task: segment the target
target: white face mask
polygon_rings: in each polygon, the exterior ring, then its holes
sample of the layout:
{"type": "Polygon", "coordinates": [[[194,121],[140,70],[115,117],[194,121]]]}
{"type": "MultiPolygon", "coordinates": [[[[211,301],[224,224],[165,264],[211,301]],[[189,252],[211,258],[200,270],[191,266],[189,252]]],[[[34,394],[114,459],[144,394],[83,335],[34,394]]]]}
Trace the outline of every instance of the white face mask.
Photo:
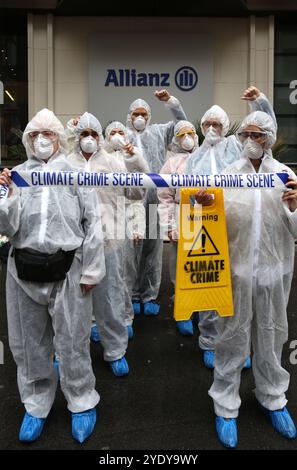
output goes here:
{"type": "Polygon", "coordinates": [[[116,150],[121,150],[126,144],[124,137],[118,133],[117,133],[110,137],[110,143],[113,149],[116,150]]]}
{"type": "Polygon", "coordinates": [[[193,138],[191,136],[187,135],[186,134],[181,143],[181,147],[185,150],[187,151],[191,151],[193,148],[195,143],[193,138]]]}
{"type": "Polygon", "coordinates": [[[34,146],[35,156],[38,158],[42,160],[46,160],[51,157],[54,152],[54,147],[53,142],[50,138],[45,137],[41,134],[39,134],[34,141],[34,146]]]}
{"type": "Polygon", "coordinates": [[[219,142],[222,138],[217,132],[214,128],[213,126],[210,126],[207,131],[205,135],[205,139],[209,144],[214,145],[219,142]]]}
{"type": "Polygon", "coordinates": [[[243,148],[244,148],[243,152],[243,156],[250,159],[259,159],[263,156],[264,151],[261,145],[258,143],[254,141],[249,137],[250,138],[247,138],[243,144],[243,148]]]}
{"type": "Polygon", "coordinates": [[[91,136],[87,136],[80,140],[80,146],[82,150],[83,151],[87,153],[93,153],[97,151],[98,149],[98,145],[97,140],[93,137],[91,136]]]}
{"type": "Polygon", "coordinates": [[[145,129],[146,125],[146,119],[141,116],[139,116],[133,120],[133,125],[136,130],[141,131],[145,129]]]}

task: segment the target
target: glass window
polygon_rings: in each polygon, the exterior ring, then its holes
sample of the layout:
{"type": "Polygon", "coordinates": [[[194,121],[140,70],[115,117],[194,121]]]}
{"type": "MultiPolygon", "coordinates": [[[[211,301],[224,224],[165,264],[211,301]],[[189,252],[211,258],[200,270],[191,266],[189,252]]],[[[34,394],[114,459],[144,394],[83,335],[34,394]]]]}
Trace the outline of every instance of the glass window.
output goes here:
{"type": "Polygon", "coordinates": [[[275,79],[274,88],[274,106],[278,124],[278,136],[283,143],[288,147],[281,155],[281,160],[288,163],[297,163],[297,18],[294,14],[293,17],[285,17],[279,16],[275,18],[275,54],[274,75],[275,79]],[[291,83],[296,80],[295,84],[291,83]]]}
{"type": "Polygon", "coordinates": [[[0,41],[0,80],[3,84],[4,96],[4,104],[0,105],[0,118],[1,122],[0,141],[0,164],[2,168],[6,166],[10,168],[21,162],[26,158],[25,154],[25,150],[21,142],[21,136],[28,120],[28,83],[27,60],[27,14],[9,14],[2,11],[1,16],[0,41]]]}
{"type": "MultiPolygon", "coordinates": [[[[296,75],[297,67],[297,51],[295,55],[276,55],[275,60],[275,84],[278,85],[286,84],[291,77],[295,77],[297,80],[297,73],[296,75]]],[[[297,40],[297,33],[296,35],[296,42],[297,40]]]]}

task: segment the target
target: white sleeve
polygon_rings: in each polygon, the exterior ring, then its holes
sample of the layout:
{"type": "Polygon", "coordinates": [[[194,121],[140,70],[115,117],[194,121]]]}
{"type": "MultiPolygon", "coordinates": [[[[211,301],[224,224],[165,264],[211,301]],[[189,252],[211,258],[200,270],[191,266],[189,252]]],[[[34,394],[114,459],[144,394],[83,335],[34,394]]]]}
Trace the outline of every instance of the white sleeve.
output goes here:
{"type": "Polygon", "coordinates": [[[173,116],[173,120],[165,124],[158,124],[159,130],[163,133],[165,141],[166,147],[170,144],[174,135],[174,128],[176,123],[181,120],[187,120],[187,117],[183,108],[179,100],[175,96],[171,96],[169,100],[165,103],[165,107],[169,109],[173,116]]]}
{"type": "Polygon", "coordinates": [[[127,232],[129,239],[133,239],[134,234],[137,234],[140,238],[144,238],[145,234],[146,226],[146,216],[144,204],[140,201],[133,201],[129,206],[127,210],[128,212],[128,217],[129,221],[127,225],[127,232]]]}
{"type": "Polygon", "coordinates": [[[21,208],[20,193],[18,189],[14,188],[13,189],[14,194],[12,196],[0,201],[0,233],[10,238],[14,236],[19,229],[21,208]]]}
{"type": "MultiPolygon", "coordinates": [[[[124,160],[125,166],[128,172],[133,172],[148,173],[149,169],[148,165],[142,154],[138,148],[134,147],[134,155],[132,156],[128,154],[124,153],[124,160]]],[[[145,196],[147,190],[140,188],[125,188],[125,195],[127,199],[134,200],[142,200],[145,196]]]]}
{"type": "Polygon", "coordinates": [[[102,231],[101,217],[101,213],[98,196],[94,190],[87,189],[89,190],[80,189],[77,193],[81,201],[82,213],[82,221],[85,234],[85,238],[83,242],[83,262],[81,282],[83,284],[97,285],[102,280],[106,273],[104,249],[104,243],[102,231]]]}
{"type": "Polygon", "coordinates": [[[128,172],[141,172],[145,173],[149,172],[149,168],[147,163],[141,151],[136,147],[134,147],[134,155],[130,155],[126,153],[124,155],[124,160],[126,168],[127,168],[128,172]]]}
{"type": "Polygon", "coordinates": [[[273,120],[276,127],[277,129],[277,123],[273,107],[272,105],[264,93],[261,92],[259,97],[255,100],[253,101],[249,101],[249,104],[251,112],[256,111],[262,111],[270,115],[273,120]]]}
{"type": "Polygon", "coordinates": [[[293,212],[290,211],[286,202],[283,202],[283,206],[288,220],[289,226],[290,231],[293,237],[297,239],[297,209],[293,212]]]}

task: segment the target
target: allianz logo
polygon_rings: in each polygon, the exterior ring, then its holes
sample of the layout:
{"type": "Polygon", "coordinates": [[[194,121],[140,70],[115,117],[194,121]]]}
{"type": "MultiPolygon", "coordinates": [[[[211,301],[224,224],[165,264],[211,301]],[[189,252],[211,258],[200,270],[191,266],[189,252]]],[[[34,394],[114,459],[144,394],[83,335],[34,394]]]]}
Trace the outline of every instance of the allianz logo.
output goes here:
{"type": "MultiPolygon", "coordinates": [[[[158,73],[147,73],[139,72],[135,69],[107,69],[107,74],[105,82],[106,87],[112,86],[117,87],[169,87],[173,84],[171,74],[166,72],[158,73]]],[[[198,85],[198,76],[197,72],[193,67],[187,66],[183,66],[178,69],[174,76],[174,83],[181,91],[191,91],[198,85]]]]}

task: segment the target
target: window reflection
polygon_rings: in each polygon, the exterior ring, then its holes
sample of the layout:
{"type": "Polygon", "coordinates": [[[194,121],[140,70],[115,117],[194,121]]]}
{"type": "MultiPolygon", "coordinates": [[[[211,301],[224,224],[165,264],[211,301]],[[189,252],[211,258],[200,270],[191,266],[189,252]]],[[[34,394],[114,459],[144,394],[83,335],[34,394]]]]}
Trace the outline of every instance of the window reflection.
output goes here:
{"type": "Polygon", "coordinates": [[[0,139],[1,159],[0,164],[2,168],[6,166],[10,168],[21,162],[26,158],[24,148],[21,143],[22,130],[25,128],[28,118],[28,84],[27,61],[27,15],[6,14],[1,17],[0,40],[0,80],[3,84],[3,92],[4,103],[0,105],[0,115],[1,127],[0,139]]]}
{"type": "Polygon", "coordinates": [[[274,66],[275,70],[274,97],[274,106],[278,123],[278,134],[287,146],[287,150],[282,155],[282,161],[290,163],[297,163],[297,104],[293,104],[290,98],[293,90],[290,88],[290,84],[293,80],[297,80],[297,30],[296,17],[290,18],[286,17],[275,17],[275,62],[274,66]]]}

